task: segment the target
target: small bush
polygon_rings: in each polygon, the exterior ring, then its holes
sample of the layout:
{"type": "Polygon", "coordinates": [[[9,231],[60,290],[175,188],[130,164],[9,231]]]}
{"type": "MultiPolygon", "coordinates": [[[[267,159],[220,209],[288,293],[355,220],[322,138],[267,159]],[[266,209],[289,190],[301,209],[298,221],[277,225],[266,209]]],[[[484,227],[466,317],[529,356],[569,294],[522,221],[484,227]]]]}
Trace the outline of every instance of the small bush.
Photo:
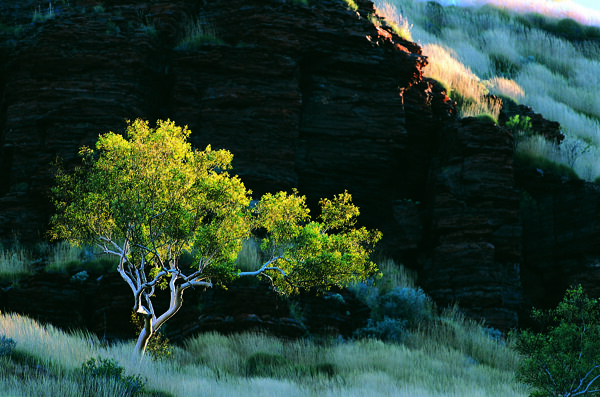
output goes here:
{"type": "Polygon", "coordinates": [[[407,320],[399,319],[394,319],[386,317],[382,320],[376,321],[370,318],[367,326],[356,330],[354,334],[355,338],[371,338],[378,339],[382,341],[401,343],[404,341],[407,335],[406,324],[407,326],[407,320]]]}
{"type": "Polygon", "coordinates": [[[81,368],[81,373],[84,378],[93,378],[91,379],[103,378],[117,381],[123,388],[123,395],[130,396],[134,396],[140,393],[144,387],[145,381],[138,375],[123,376],[124,368],[118,365],[118,362],[112,359],[106,359],[100,358],[98,359],[92,358],[84,363],[81,368]]]}
{"type": "Polygon", "coordinates": [[[557,22],[555,32],[557,34],[573,40],[579,40],[584,38],[584,28],[581,24],[574,20],[569,18],[564,18],[557,22]]]}
{"type": "Polygon", "coordinates": [[[513,116],[506,122],[505,127],[509,129],[514,132],[518,131],[522,131],[528,133],[532,131],[531,119],[529,116],[521,117],[518,114],[513,116]]]}
{"type": "Polygon", "coordinates": [[[600,300],[588,298],[581,287],[568,289],[559,307],[547,311],[533,310],[532,317],[540,326],[541,330],[537,332],[526,330],[517,335],[516,348],[524,357],[518,370],[518,379],[530,385],[535,389],[534,396],[570,396],[589,393],[600,392],[600,325],[600,300]]]}
{"type": "Polygon", "coordinates": [[[16,346],[16,342],[12,339],[3,335],[1,336],[0,337],[0,357],[6,356],[10,356],[14,350],[16,346]]]}
{"type": "MultiPolygon", "coordinates": [[[[155,359],[166,359],[172,355],[173,349],[168,338],[164,336],[161,329],[151,337],[147,344],[146,351],[155,359]]],[[[142,331],[143,327],[143,320],[138,314],[134,312],[131,317],[131,321],[133,325],[135,330],[138,334],[142,331]]]]}
{"type": "Polygon", "coordinates": [[[405,287],[401,288],[397,287],[378,298],[378,306],[374,312],[374,318],[379,320],[387,318],[392,319],[400,319],[405,320],[408,326],[415,326],[433,319],[434,306],[431,300],[422,289],[405,287]]]}

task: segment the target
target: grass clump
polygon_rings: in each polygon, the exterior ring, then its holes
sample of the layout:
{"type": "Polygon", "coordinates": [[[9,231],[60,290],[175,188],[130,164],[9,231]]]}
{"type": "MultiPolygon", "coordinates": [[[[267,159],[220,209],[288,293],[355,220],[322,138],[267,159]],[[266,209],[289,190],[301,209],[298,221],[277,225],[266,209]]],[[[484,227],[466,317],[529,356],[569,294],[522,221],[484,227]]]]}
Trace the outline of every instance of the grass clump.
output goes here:
{"type": "Polygon", "coordinates": [[[425,294],[423,290],[415,286],[414,276],[402,266],[397,265],[392,261],[386,260],[380,265],[384,275],[381,279],[368,282],[355,284],[351,289],[357,297],[371,308],[371,315],[366,326],[355,331],[354,338],[371,338],[388,342],[401,343],[405,342],[412,331],[434,319],[435,307],[432,300],[425,294]]]}
{"type": "Polygon", "coordinates": [[[292,370],[293,366],[290,360],[281,355],[263,352],[257,352],[250,356],[246,361],[246,376],[271,377],[281,377],[281,375],[292,370]]]}
{"type": "Polygon", "coordinates": [[[48,6],[47,10],[42,10],[41,6],[38,6],[34,11],[32,18],[32,22],[36,23],[37,22],[44,22],[55,17],[55,13],[51,1],[48,5],[48,6]]]}
{"type": "Polygon", "coordinates": [[[194,50],[206,45],[223,45],[226,43],[218,37],[216,28],[212,22],[204,18],[197,18],[189,21],[184,28],[184,35],[175,48],[175,50],[194,50]]]}
{"type": "Polygon", "coordinates": [[[514,157],[516,162],[520,165],[527,168],[535,168],[541,170],[542,172],[546,172],[570,179],[580,179],[576,172],[570,167],[564,164],[559,163],[549,158],[534,152],[529,152],[522,150],[517,150],[514,157]]]}
{"type": "MultiPolygon", "coordinates": [[[[80,372],[82,376],[84,384],[88,384],[90,379],[94,380],[100,378],[113,381],[120,386],[121,392],[120,396],[134,396],[140,394],[140,393],[144,387],[145,381],[138,375],[124,375],[124,368],[119,365],[116,360],[103,358],[92,358],[82,364],[80,372]]],[[[93,391],[93,387],[90,387],[90,391],[93,391]]]]}
{"type": "Polygon", "coordinates": [[[19,279],[32,274],[34,270],[33,267],[33,261],[31,252],[17,245],[11,249],[4,249],[0,250],[0,282],[15,282],[19,279]]]}

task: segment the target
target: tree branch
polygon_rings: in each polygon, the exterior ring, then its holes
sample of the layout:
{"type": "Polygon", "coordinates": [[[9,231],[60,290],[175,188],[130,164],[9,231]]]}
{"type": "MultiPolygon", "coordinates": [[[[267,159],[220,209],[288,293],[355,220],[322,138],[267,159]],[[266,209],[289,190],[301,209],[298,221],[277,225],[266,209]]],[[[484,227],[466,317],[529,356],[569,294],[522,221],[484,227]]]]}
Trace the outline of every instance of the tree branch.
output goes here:
{"type": "Polygon", "coordinates": [[[584,382],[591,374],[595,369],[600,368],[600,365],[594,365],[590,371],[581,379],[580,384],[578,388],[574,390],[576,393],[572,394],[574,396],[587,393],[589,392],[591,393],[595,392],[600,391],[600,390],[596,390],[588,391],[591,386],[596,380],[600,378],[600,374],[594,377],[587,385],[585,389],[579,392],[576,392],[579,388],[580,389],[584,382]]]}
{"type": "Polygon", "coordinates": [[[286,276],[286,272],[281,269],[277,267],[270,267],[269,265],[273,263],[279,259],[283,259],[285,258],[281,255],[276,257],[275,257],[266,262],[261,268],[255,271],[251,271],[243,272],[238,273],[238,276],[255,276],[259,275],[265,271],[268,270],[273,270],[278,271],[282,274],[285,279],[286,276]]]}

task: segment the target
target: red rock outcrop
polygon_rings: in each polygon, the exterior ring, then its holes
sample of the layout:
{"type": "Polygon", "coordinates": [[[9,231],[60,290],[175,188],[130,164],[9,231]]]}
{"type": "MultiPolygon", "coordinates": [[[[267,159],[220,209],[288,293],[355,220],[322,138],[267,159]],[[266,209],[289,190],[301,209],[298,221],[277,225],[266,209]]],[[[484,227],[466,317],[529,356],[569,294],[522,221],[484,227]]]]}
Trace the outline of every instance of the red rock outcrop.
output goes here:
{"type": "MultiPolygon", "coordinates": [[[[1,33],[0,122],[0,235],[6,237],[17,231],[25,241],[43,234],[51,211],[47,191],[52,182],[50,164],[57,156],[72,164],[81,145],[92,145],[100,132],[123,130],[126,119],[141,117],[152,120],[169,118],[192,129],[191,142],[197,147],[228,148],[234,155],[235,170],[256,195],[295,187],[312,202],[347,189],[361,209],[361,222],[384,231],[383,249],[410,267],[417,268],[430,293],[442,303],[458,300],[473,316],[486,317],[493,326],[508,327],[515,325],[520,291],[518,267],[520,251],[519,195],[514,185],[511,142],[504,130],[477,120],[455,121],[454,104],[438,84],[421,76],[427,62],[419,46],[373,24],[373,4],[367,0],[357,0],[358,11],[351,10],[343,0],[297,1],[276,0],[142,1],[71,1],[69,6],[55,6],[53,17],[30,23],[39,1],[12,2],[0,19],[5,25],[22,25],[19,31],[1,33]],[[195,49],[176,47],[188,21],[197,19],[216,38],[207,37],[195,49]]],[[[264,313],[240,312],[249,323],[267,320],[264,313]]],[[[46,12],[47,2],[39,10],[46,12]]]]}
{"type": "Polygon", "coordinates": [[[515,187],[513,164],[512,140],[508,133],[490,121],[466,118],[449,125],[440,139],[439,155],[430,169],[429,187],[430,233],[428,237],[428,255],[423,271],[426,289],[438,303],[446,304],[457,301],[471,316],[487,319],[490,324],[506,330],[518,322],[517,313],[521,300],[519,272],[522,231],[519,208],[520,196],[515,187]]]}

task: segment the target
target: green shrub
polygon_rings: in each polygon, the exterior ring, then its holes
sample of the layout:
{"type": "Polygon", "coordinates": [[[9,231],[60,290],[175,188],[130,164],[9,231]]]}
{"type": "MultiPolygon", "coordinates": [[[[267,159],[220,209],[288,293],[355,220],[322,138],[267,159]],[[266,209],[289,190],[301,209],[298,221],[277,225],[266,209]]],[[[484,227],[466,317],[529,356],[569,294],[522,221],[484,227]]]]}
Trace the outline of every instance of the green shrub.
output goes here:
{"type": "Polygon", "coordinates": [[[397,287],[379,297],[377,307],[374,311],[374,319],[381,320],[387,318],[405,320],[408,326],[413,327],[433,319],[433,312],[434,310],[433,303],[421,288],[397,287]]]}
{"type": "Polygon", "coordinates": [[[571,396],[596,392],[600,392],[600,322],[600,300],[587,298],[581,286],[567,290],[562,302],[556,308],[547,311],[533,310],[532,317],[542,327],[539,332],[527,330],[517,335],[516,348],[524,357],[518,369],[518,379],[530,385],[535,389],[534,396],[571,396]]]}
{"type": "MultiPolygon", "coordinates": [[[[165,328],[161,328],[158,332],[151,336],[145,351],[149,352],[154,359],[164,359],[168,358],[172,355],[173,349],[168,338],[163,335],[165,334],[161,331],[165,328]]],[[[143,327],[143,320],[137,313],[133,312],[131,317],[131,321],[134,327],[136,333],[140,333],[143,327]]]]}
{"type": "Polygon", "coordinates": [[[16,342],[12,339],[3,335],[1,336],[0,337],[0,357],[6,356],[10,356],[14,350],[16,346],[16,342]]]}
{"type": "Polygon", "coordinates": [[[81,368],[81,373],[84,378],[93,379],[102,378],[117,381],[123,388],[123,395],[128,396],[134,396],[138,394],[143,390],[145,382],[143,380],[139,375],[135,375],[123,376],[124,368],[118,365],[117,361],[113,359],[93,358],[84,363],[81,368]]]}
{"type": "Polygon", "coordinates": [[[408,334],[408,329],[415,328],[424,323],[433,320],[435,308],[433,303],[429,297],[420,288],[402,287],[396,287],[391,290],[376,297],[375,303],[371,297],[372,314],[366,326],[355,331],[354,337],[359,338],[374,338],[379,340],[399,343],[403,342],[408,334]]]}
{"type": "Polygon", "coordinates": [[[399,319],[393,319],[385,316],[382,320],[377,320],[369,319],[367,326],[356,330],[354,333],[354,337],[359,338],[371,338],[389,342],[402,343],[407,336],[407,329],[406,331],[407,320],[399,319]]]}
{"type": "Polygon", "coordinates": [[[556,23],[555,34],[563,36],[569,39],[580,40],[584,38],[584,28],[581,24],[574,20],[569,18],[564,18],[556,23]]]}
{"type": "Polygon", "coordinates": [[[531,117],[527,116],[521,118],[518,114],[513,116],[506,122],[505,127],[514,132],[520,131],[528,133],[532,131],[531,117]]]}

